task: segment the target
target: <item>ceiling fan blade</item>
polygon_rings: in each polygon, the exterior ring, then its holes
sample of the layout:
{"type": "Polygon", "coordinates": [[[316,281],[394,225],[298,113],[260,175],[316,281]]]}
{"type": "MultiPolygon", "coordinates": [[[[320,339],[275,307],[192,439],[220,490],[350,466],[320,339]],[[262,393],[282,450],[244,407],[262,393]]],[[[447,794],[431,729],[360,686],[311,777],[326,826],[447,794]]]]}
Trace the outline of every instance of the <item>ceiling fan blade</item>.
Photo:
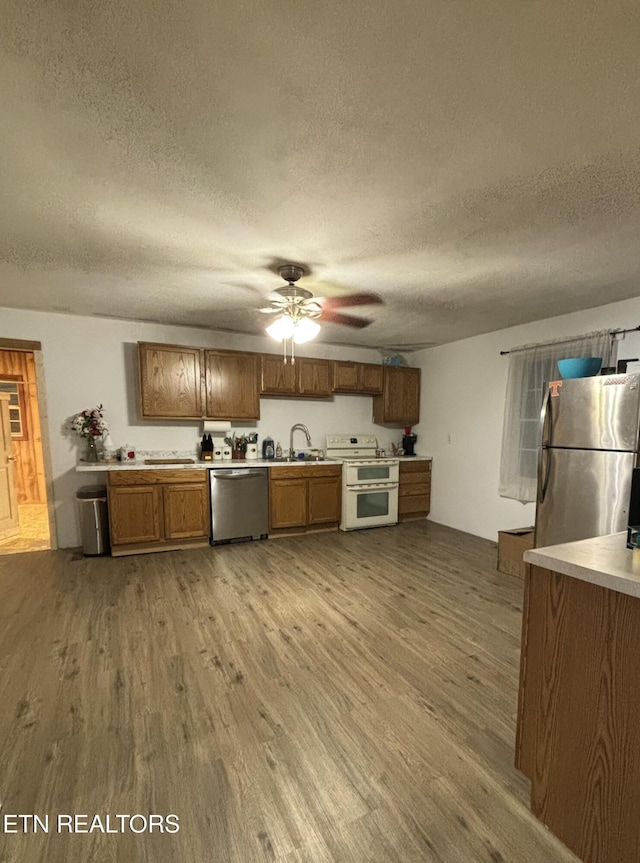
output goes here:
{"type": "Polygon", "coordinates": [[[364,293],[355,293],[342,296],[323,298],[322,303],[323,308],[328,309],[332,309],[356,306],[365,305],[373,305],[382,304],[383,300],[376,294],[363,292],[364,293]]]}
{"type": "Polygon", "coordinates": [[[364,318],[346,315],[327,309],[323,308],[320,316],[320,320],[329,323],[334,323],[352,327],[355,328],[363,328],[369,326],[372,322],[371,320],[364,318]]]}
{"type": "Polygon", "coordinates": [[[263,308],[257,309],[258,312],[264,314],[282,314],[283,310],[282,308],[271,307],[265,308],[267,307],[263,308]]]}

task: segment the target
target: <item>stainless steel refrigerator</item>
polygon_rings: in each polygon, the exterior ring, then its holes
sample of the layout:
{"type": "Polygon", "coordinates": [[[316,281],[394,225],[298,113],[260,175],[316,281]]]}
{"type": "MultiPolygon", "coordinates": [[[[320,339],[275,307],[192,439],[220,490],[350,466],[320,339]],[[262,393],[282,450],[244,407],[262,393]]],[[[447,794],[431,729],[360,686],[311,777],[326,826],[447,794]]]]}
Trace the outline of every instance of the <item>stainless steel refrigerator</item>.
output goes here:
{"type": "Polygon", "coordinates": [[[541,443],[538,460],[538,488],[534,545],[540,547],[624,531],[627,527],[632,471],[639,463],[640,407],[640,374],[620,374],[556,381],[549,384],[544,396],[541,414],[541,443]]]}

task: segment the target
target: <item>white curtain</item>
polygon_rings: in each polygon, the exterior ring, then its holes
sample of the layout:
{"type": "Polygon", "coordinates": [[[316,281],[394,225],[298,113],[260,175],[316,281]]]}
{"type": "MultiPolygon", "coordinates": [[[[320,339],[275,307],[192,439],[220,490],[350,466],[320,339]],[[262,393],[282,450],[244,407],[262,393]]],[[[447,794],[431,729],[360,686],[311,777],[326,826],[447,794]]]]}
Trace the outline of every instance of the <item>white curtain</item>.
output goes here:
{"type": "Polygon", "coordinates": [[[499,490],[500,496],[527,502],[536,500],[537,478],[537,452],[540,431],[539,423],[544,383],[560,378],[557,366],[557,359],[576,357],[603,357],[603,366],[614,366],[617,361],[617,342],[609,331],[602,331],[571,339],[514,349],[510,353],[504,415],[499,490]]]}

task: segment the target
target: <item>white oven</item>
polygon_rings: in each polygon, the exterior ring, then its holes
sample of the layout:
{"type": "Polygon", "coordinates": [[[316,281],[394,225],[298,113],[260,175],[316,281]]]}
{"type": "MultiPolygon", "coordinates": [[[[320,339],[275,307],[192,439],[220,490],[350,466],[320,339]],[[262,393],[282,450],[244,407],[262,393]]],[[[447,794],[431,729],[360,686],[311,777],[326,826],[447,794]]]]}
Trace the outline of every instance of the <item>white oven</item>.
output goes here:
{"type": "Polygon", "coordinates": [[[344,460],[343,473],[344,484],[348,487],[385,483],[393,483],[398,484],[399,473],[398,460],[375,459],[371,460],[344,460]]]}
{"type": "Polygon", "coordinates": [[[340,528],[344,531],[397,524],[398,519],[398,494],[399,468],[397,459],[376,457],[377,445],[375,437],[362,435],[353,436],[343,435],[327,436],[327,457],[343,460],[342,483],[342,514],[340,528]]]}
{"type": "Polygon", "coordinates": [[[396,524],[398,519],[398,483],[375,483],[352,486],[343,486],[342,497],[342,517],[340,527],[343,531],[396,524]]]}

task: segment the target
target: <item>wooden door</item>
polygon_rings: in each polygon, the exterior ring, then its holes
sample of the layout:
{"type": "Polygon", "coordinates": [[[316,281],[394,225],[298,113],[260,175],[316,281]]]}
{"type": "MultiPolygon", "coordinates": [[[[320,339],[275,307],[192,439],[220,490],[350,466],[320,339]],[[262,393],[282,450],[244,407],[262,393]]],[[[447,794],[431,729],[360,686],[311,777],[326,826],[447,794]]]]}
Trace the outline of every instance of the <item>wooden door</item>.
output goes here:
{"type": "Polygon", "coordinates": [[[206,350],[205,359],[206,417],[214,419],[256,420],[260,418],[260,381],[259,354],[206,350]]]}
{"type": "Polygon", "coordinates": [[[204,537],[208,537],[210,533],[209,499],[209,485],[205,483],[200,484],[187,483],[183,484],[172,484],[163,486],[164,535],[166,540],[204,537]]]}
{"type": "Polygon", "coordinates": [[[5,539],[17,535],[19,531],[19,525],[17,499],[15,484],[15,458],[12,445],[9,410],[9,395],[0,392],[0,539],[5,539]]]}
{"type": "Polygon", "coordinates": [[[307,523],[307,511],[308,479],[285,479],[275,480],[271,479],[269,485],[270,509],[270,529],[305,527],[307,523]]]}
{"type": "Polygon", "coordinates": [[[383,366],[380,364],[364,364],[359,364],[359,391],[366,394],[373,394],[382,393],[383,389],[383,366]]]}
{"type": "Polygon", "coordinates": [[[202,402],[201,349],[190,347],[138,342],[141,409],[143,418],[187,418],[198,419],[203,417],[202,402]]]}
{"type": "Polygon", "coordinates": [[[332,388],[334,392],[355,393],[359,393],[360,377],[359,372],[361,364],[355,362],[337,361],[332,362],[333,381],[332,388]]]}
{"type": "Polygon", "coordinates": [[[331,396],[331,365],[329,360],[308,358],[297,358],[295,364],[297,379],[297,390],[298,394],[310,397],[322,398],[331,396]]]}
{"type": "Polygon", "coordinates": [[[308,502],[308,525],[339,523],[341,514],[341,477],[318,477],[309,479],[308,502]]]}
{"type": "Polygon", "coordinates": [[[163,539],[162,505],[162,487],[158,485],[147,485],[143,486],[128,486],[108,487],[111,546],[158,542],[163,539]]]}
{"type": "Polygon", "coordinates": [[[292,366],[290,363],[285,364],[282,356],[266,354],[261,356],[261,394],[266,395],[294,395],[296,391],[296,381],[295,372],[296,366],[292,366]]]}

